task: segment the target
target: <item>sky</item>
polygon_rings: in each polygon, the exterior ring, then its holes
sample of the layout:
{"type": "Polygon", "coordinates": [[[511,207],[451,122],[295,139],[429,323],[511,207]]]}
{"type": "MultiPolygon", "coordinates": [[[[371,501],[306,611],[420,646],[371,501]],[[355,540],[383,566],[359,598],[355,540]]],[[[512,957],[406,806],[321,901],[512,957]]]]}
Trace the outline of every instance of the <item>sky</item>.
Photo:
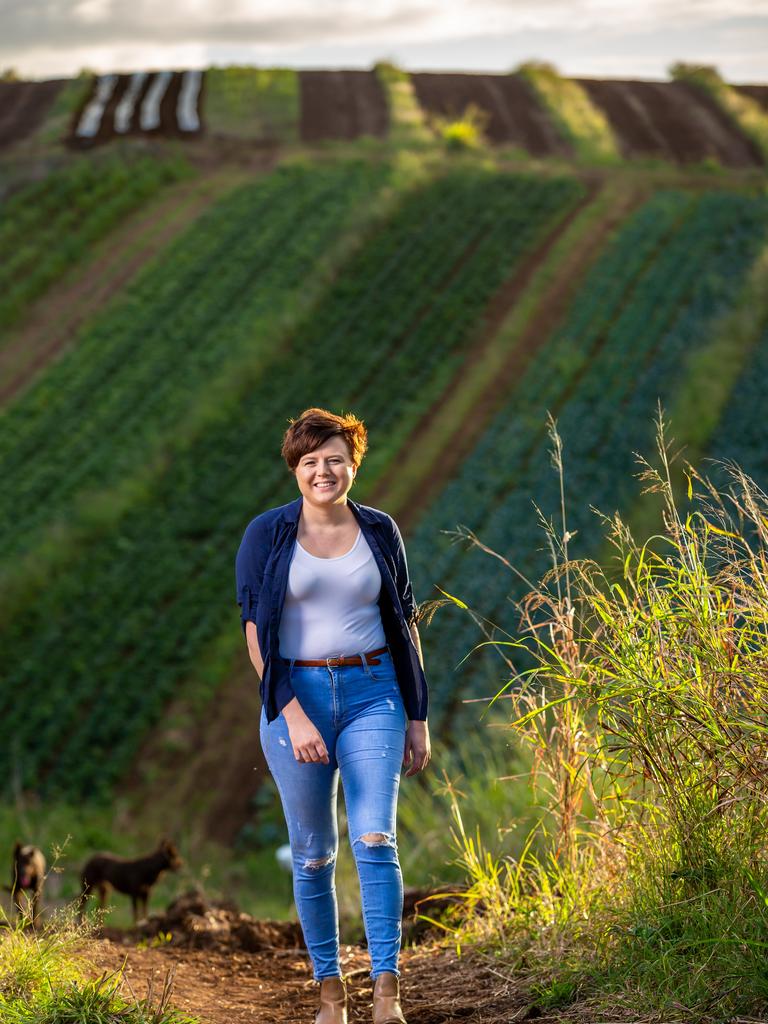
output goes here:
{"type": "Polygon", "coordinates": [[[667,79],[669,65],[677,60],[715,65],[727,81],[768,83],[768,0],[489,0],[271,0],[15,0],[0,0],[0,69],[14,68],[23,78],[71,77],[84,67],[98,72],[198,68],[236,64],[306,68],[368,68],[378,59],[388,59],[411,71],[426,70],[507,72],[526,60],[546,60],[567,76],[667,79]]]}

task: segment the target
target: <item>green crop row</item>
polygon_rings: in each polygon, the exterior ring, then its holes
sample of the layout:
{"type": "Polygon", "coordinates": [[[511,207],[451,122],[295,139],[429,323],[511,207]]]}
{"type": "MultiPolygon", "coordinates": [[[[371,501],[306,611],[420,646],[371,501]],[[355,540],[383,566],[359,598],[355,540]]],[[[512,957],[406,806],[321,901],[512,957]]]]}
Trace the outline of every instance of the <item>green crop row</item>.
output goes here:
{"type": "Polygon", "coordinates": [[[226,362],[250,353],[254,359],[263,357],[268,338],[263,332],[264,321],[290,308],[296,290],[319,262],[358,203],[382,182],[383,172],[361,163],[327,168],[285,167],[224,197],[142,271],[121,302],[112,306],[80,336],[77,345],[0,418],[0,469],[5,485],[0,496],[0,557],[23,551],[40,525],[65,517],[78,491],[102,488],[133,472],[150,451],[154,439],[169,433],[226,362]]]}
{"type": "Polygon", "coordinates": [[[22,316],[29,303],[78,262],[86,257],[91,246],[165,185],[191,173],[188,165],[180,160],[127,159],[123,157],[106,160],[79,159],[40,181],[20,189],[3,205],[0,232],[0,331],[6,329],[22,316]]]}
{"type": "MultiPolygon", "coordinates": [[[[768,376],[768,328],[766,328],[755,349],[735,384],[732,394],[709,446],[708,457],[719,460],[732,460],[739,464],[744,471],[751,476],[759,487],[768,493],[768,445],[766,441],[766,423],[768,419],[768,394],[765,387],[768,376]]],[[[720,488],[729,482],[721,467],[706,462],[701,468],[720,488]]]]}
{"type": "MultiPolygon", "coordinates": [[[[463,465],[460,473],[438,496],[409,541],[409,556],[417,600],[441,597],[437,585],[513,635],[520,621],[510,601],[520,599],[530,588],[493,558],[441,531],[456,531],[459,524],[469,527],[482,542],[506,557],[534,585],[552,562],[533,502],[561,532],[559,479],[550,461],[546,411],[555,415],[564,447],[566,505],[571,557],[589,557],[599,545],[603,528],[591,505],[608,514],[628,506],[636,496],[632,478],[635,450],[651,457],[657,399],[668,405],[687,354],[705,343],[711,324],[733,301],[767,231],[768,201],[733,195],[688,196],[672,192],[654,197],[625,224],[586,278],[561,327],[540,352],[463,465]]],[[[459,663],[485,636],[466,612],[452,606],[439,610],[423,637],[430,677],[437,681],[431,704],[437,724],[478,718],[486,704],[460,701],[493,696],[510,677],[494,648],[484,648],[459,663]]],[[[517,653],[512,659],[518,673],[529,664],[517,653]]]]}
{"type": "MultiPolygon", "coordinates": [[[[368,480],[390,464],[402,444],[401,432],[437,400],[449,376],[456,372],[480,325],[487,300],[584,191],[574,179],[546,180],[480,171],[447,175],[408,192],[386,222],[354,254],[323,297],[243,397],[232,396],[202,436],[178,443],[165,471],[121,519],[111,535],[90,545],[86,555],[50,580],[45,593],[0,623],[0,642],[7,653],[0,708],[6,728],[19,737],[17,749],[0,749],[4,774],[42,792],[104,798],[131,763],[143,734],[193,671],[200,656],[223,629],[240,630],[234,583],[234,556],[247,522],[259,511],[295,498],[297,486],[277,456],[287,417],[310,405],[352,409],[368,422],[376,458],[365,462],[360,474],[368,480]]],[[[288,255],[300,238],[300,225],[285,242],[288,255]]]]}

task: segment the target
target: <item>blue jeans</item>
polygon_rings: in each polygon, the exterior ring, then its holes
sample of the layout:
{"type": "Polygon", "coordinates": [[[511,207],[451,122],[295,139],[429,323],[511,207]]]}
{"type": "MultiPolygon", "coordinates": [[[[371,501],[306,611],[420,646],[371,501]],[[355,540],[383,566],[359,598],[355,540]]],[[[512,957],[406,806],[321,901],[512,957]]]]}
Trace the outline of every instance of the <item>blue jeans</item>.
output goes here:
{"type": "Polygon", "coordinates": [[[342,974],[339,958],[339,928],[335,884],[335,866],[338,849],[337,800],[339,774],[343,784],[350,841],[359,877],[363,918],[371,964],[370,978],[387,971],[399,976],[398,961],[402,935],[403,884],[397,851],[396,826],[397,801],[404,750],[407,719],[389,650],[376,665],[296,666],[290,661],[290,679],[300,705],[321,734],[328,751],[329,763],[296,761],[283,713],[268,724],[262,707],[260,726],[261,746],[280,795],[287,824],[293,863],[293,890],[300,923],[313,966],[315,980],[342,974]]]}

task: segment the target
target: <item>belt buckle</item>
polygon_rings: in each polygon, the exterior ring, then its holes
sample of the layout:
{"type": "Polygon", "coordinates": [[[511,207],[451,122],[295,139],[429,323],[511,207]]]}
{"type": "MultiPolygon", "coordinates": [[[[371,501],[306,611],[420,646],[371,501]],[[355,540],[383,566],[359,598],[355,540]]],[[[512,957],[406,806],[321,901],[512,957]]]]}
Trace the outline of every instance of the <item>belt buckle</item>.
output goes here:
{"type": "Polygon", "coordinates": [[[334,657],[327,657],[326,659],[327,667],[329,668],[334,664],[337,668],[341,663],[341,656],[336,656],[334,657]]]}

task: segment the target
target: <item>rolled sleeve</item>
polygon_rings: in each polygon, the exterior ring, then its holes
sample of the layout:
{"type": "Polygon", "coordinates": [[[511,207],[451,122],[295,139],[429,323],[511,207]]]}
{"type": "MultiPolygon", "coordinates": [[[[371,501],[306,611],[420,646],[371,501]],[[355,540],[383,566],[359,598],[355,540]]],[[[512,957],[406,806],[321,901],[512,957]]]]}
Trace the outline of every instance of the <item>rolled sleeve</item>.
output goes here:
{"type": "Polygon", "coordinates": [[[405,548],[401,533],[394,519],[389,517],[393,532],[393,549],[395,558],[396,578],[396,584],[406,622],[409,627],[418,622],[418,607],[414,598],[412,584],[409,576],[405,548]]]}
{"type": "Polygon", "coordinates": [[[250,621],[256,623],[256,612],[264,571],[264,566],[267,555],[267,548],[261,537],[258,523],[254,519],[246,529],[235,559],[236,600],[240,607],[242,629],[245,633],[246,622],[250,621]]]}

